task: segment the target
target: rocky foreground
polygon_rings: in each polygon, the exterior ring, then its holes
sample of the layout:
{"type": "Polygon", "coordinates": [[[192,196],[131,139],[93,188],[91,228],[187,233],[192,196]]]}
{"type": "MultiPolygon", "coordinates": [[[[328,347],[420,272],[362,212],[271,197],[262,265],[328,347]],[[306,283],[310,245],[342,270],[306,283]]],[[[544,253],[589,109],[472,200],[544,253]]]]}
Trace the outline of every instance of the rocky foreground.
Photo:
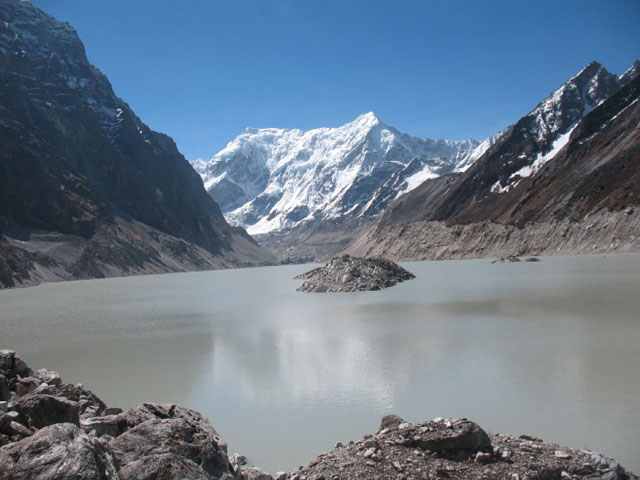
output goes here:
{"type": "MultiPolygon", "coordinates": [[[[0,354],[0,478],[4,480],[31,479],[87,480],[91,479],[130,480],[206,479],[273,480],[273,476],[256,467],[244,466],[243,456],[228,457],[226,444],[204,416],[197,412],[174,405],[149,403],[135,406],[125,412],[118,408],[109,408],[96,396],[81,385],[64,384],[58,373],[44,369],[33,372],[14,351],[2,350],[0,354]]],[[[347,445],[337,443],[333,451],[322,454],[308,464],[291,473],[277,472],[275,480],[396,479],[506,479],[510,480],[583,479],[639,479],[612,459],[593,452],[568,448],[544,442],[536,437],[488,434],[476,424],[466,419],[449,420],[440,418],[420,424],[409,424],[394,414],[383,418],[379,431],[347,445]]]]}
{"type": "Polygon", "coordinates": [[[392,286],[403,281],[415,278],[413,274],[391,261],[381,258],[362,258],[354,257],[345,254],[334,258],[324,266],[312,270],[297,276],[296,279],[302,279],[306,281],[296,290],[304,292],[338,292],[371,291],[378,290],[392,286]]]}

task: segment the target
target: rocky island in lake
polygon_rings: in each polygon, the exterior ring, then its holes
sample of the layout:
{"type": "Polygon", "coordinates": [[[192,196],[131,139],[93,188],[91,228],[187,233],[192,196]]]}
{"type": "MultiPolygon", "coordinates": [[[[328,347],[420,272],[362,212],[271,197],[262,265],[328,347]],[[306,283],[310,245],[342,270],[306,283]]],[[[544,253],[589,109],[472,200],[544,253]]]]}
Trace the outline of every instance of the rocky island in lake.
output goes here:
{"type": "Polygon", "coordinates": [[[304,292],[339,292],[372,291],[390,287],[398,283],[415,278],[413,274],[391,261],[381,258],[362,258],[350,256],[345,254],[334,258],[324,266],[312,270],[297,276],[296,279],[302,279],[306,281],[296,290],[304,292]]]}
{"type": "Polygon", "coordinates": [[[0,354],[0,478],[8,480],[31,478],[58,480],[120,479],[124,480],[165,479],[287,480],[484,478],[489,479],[582,479],[635,480],[639,478],[610,458],[590,451],[573,449],[550,443],[530,435],[511,436],[487,433],[475,423],[466,419],[437,419],[419,424],[411,424],[394,415],[385,415],[377,433],[364,435],[362,439],[344,444],[337,442],[334,449],[291,472],[278,472],[273,476],[257,467],[244,465],[245,459],[240,455],[228,456],[226,443],[203,414],[171,404],[146,403],[134,406],[126,412],[118,408],[109,408],[95,395],[80,384],[64,384],[58,373],[43,369],[34,372],[14,351],[2,350],[0,354]]]}

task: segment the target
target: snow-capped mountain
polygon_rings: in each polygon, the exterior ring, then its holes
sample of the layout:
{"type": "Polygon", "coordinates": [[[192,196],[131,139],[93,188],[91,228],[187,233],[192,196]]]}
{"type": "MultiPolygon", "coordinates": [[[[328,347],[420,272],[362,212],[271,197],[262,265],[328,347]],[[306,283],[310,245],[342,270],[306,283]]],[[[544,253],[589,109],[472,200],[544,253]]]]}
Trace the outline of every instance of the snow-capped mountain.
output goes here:
{"type": "Polygon", "coordinates": [[[592,62],[544,99],[534,110],[520,120],[513,128],[519,129],[523,137],[520,143],[520,151],[514,162],[512,158],[509,165],[518,165],[518,168],[510,172],[508,177],[502,176],[491,185],[491,193],[503,193],[515,187],[521,179],[533,175],[567,143],[572,130],[580,119],[607,99],[620,88],[624,74],[620,78],[609,72],[600,63],[592,62]]]}
{"type": "Polygon", "coordinates": [[[425,209],[421,217],[431,220],[444,220],[455,223],[471,223],[483,220],[499,220],[505,209],[510,208],[510,202],[502,197],[514,190],[520,183],[527,184],[567,144],[576,125],[587,115],[617,92],[626,81],[633,77],[634,67],[619,77],[609,72],[600,63],[592,62],[550,94],[529,113],[476,149],[475,153],[480,155],[448,191],[425,209]]]}
{"type": "Polygon", "coordinates": [[[309,131],[268,128],[262,129],[248,128],[207,163],[197,162],[193,164],[202,177],[208,192],[220,206],[228,221],[245,227],[252,234],[282,231],[310,221],[376,215],[397,196],[416,187],[424,180],[465,168],[479,143],[475,140],[457,141],[424,139],[404,134],[380,121],[373,113],[369,112],[340,127],[315,129],[309,131]]]}
{"type": "Polygon", "coordinates": [[[449,175],[430,180],[393,202],[366,233],[347,249],[348,253],[361,256],[382,256],[393,259],[421,259],[470,258],[513,255],[545,255],[629,251],[638,251],[640,191],[640,76],[637,68],[626,71],[622,87],[579,120],[576,126],[546,139],[552,150],[543,154],[546,163],[527,177],[520,178],[518,184],[503,192],[491,193],[490,188],[502,168],[509,179],[508,169],[519,171],[523,166],[514,164],[526,147],[531,148],[528,136],[518,135],[531,120],[540,119],[539,112],[549,111],[551,96],[534,112],[517,123],[464,174],[449,175]]]}

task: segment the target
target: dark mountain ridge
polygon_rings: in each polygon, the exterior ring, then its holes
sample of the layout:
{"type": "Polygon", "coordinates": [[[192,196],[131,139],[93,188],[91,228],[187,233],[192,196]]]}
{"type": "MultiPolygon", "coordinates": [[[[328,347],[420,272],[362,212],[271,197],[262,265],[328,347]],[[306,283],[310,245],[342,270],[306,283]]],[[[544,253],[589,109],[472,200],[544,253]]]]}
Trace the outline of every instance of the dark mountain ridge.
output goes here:
{"type": "Polygon", "coordinates": [[[345,251],[359,255],[386,255],[395,259],[464,258],[517,253],[523,254],[584,253],[602,251],[636,251],[640,249],[640,217],[636,208],[640,202],[640,76],[630,74],[638,68],[632,67],[616,81],[598,63],[592,63],[504,133],[464,174],[428,180],[411,192],[400,197],[390,206],[373,228],[345,251]],[[567,91],[584,91],[585,86],[594,83],[609,85],[605,90],[618,86],[612,94],[595,102],[574,122],[578,112],[573,103],[562,100],[567,91]],[[554,136],[530,127],[540,124],[540,113],[545,111],[547,119],[555,118],[554,136]],[[576,81],[591,71],[589,83],[576,81]],[[551,106],[557,107],[551,115],[551,106]]]}
{"type": "MultiPolygon", "coordinates": [[[[82,43],[72,27],[51,17],[27,2],[15,0],[0,0],[0,233],[5,237],[4,244],[47,256],[51,246],[36,245],[32,240],[46,232],[59,234],[54,243],[69,242],[67,235],[80,238],[84,248],[65,258],[49,258],[61,268],[53,277],[80,278],[127,273],[215,267],[268,262],[271,258],[242,229],[229,227],[214,201],[207,195],[199,176],[179,152],[170,137],[150,130],[114,92],[107,78],[88,62],[82,43]],[[191,251],[189,263],[184,263],[174,248],[167,248],[167,242],[191,251]],[[140,236],[140,230],[151,236],[146,240],[140,236]]],[[[36,274],[30,281],[36,283],[44,278],[36,274]]]]}

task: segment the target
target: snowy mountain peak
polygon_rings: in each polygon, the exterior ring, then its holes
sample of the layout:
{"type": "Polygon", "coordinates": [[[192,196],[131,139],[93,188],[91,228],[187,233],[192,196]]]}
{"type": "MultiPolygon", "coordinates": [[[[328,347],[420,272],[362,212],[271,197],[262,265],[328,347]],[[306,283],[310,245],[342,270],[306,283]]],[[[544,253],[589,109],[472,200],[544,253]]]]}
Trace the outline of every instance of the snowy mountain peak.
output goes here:
{"type": "Polygon", "coordinates": [[[247,128],[206,164],[193,165],[201,175],[208,192],[218,203],[230,222],[244,226],[253,234],[285,230],[307,221],[367,215],[375,215],[399,194],[417,186],[422,180],[454,171],[478,145],[476,140],[458,141],[423,139],[404,134],[385,124],[371,111],[342,126],[331,128],[320,128],[307,131],[272,128],[247,128]]]}
{"type": "Polygon", "coordinates": [[[621,83],[617,76],[609,72],[600,63],[593,61],[548,96],[531,112],[518,122],[510,133],[516,146],[505,159],[505,171],[491,187],[493,193],[505,193],[515,187],[523,178],[531,176],[541,169],[543,165],[553,158],[568,141],[572,130],[580,119],[607,99],[620,88],[621,83]]]}
{"type": "Polygon", "coordinates": [[[371,111],[366,113],[359,115],[352,123],[366,127],[373,127],[379,125],[383,125],[383,122],[376,116],[374,112],[371,111]]]}

